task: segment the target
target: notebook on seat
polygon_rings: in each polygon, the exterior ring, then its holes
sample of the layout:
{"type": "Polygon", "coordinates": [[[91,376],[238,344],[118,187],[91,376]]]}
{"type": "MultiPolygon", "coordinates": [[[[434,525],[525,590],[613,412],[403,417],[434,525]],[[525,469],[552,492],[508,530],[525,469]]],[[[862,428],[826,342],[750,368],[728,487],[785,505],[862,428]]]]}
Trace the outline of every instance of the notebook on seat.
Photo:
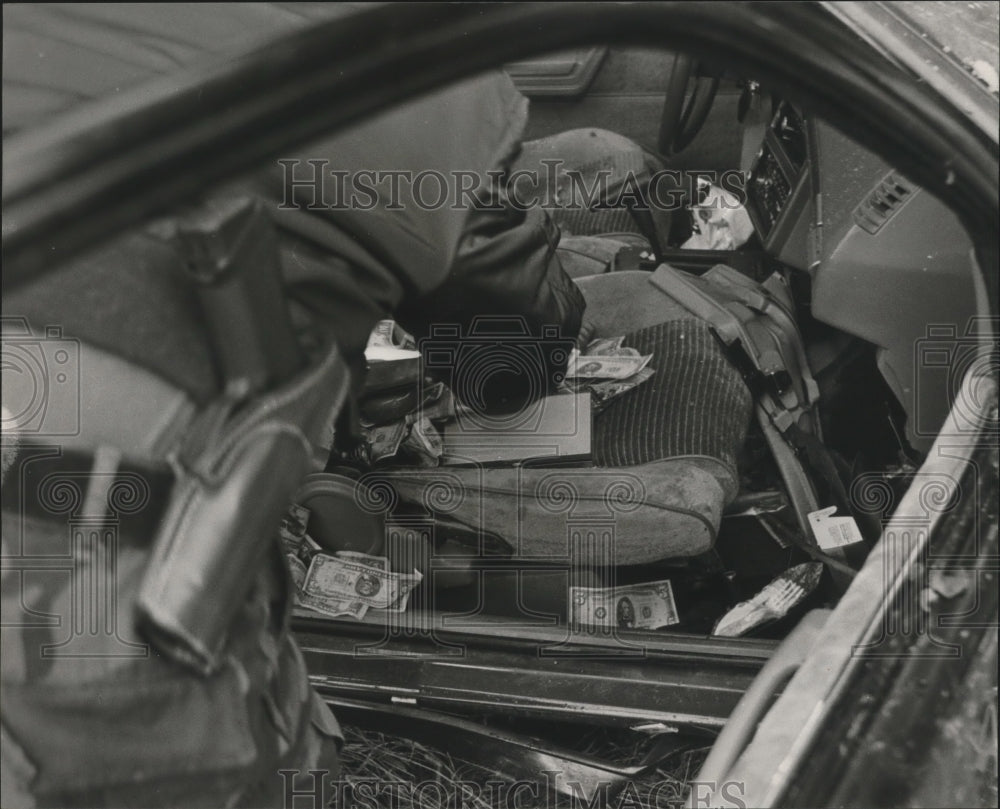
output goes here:
{"type": "Polygon", "coordinates": [[[516,413],[492,416],[465,411],[444,427],[442,464],[516,464],[549,460],[560,464],[572,461],[588,461],[591,457],[591,400],[589,392],[576,394],[557,394],[537,400],[516,413]]]}

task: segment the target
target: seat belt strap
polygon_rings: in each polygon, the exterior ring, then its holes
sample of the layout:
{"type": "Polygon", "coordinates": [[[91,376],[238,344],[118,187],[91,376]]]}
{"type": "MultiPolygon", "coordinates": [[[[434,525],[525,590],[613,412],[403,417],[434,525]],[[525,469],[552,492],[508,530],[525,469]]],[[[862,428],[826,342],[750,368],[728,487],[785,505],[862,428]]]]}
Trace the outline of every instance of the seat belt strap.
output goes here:
{"type": "MultiPolygon", "coordinates": [[[[807,516],[820,507],[812,474],[824,479],[839,508],[850,509],[846,491],[825,448],[817,435],[818,427],[812,408],[818,399],[818,388],[809,374],[797,329],[788,314],[755,282],[719,267],[713,268],[710,278],[694,278],[662,264],[652,275],[651,283],[675,301],[709,324],[747,383],[757,403],[756,416],[780,470],[806,543],[816,545],[807,516]],[[797,367],[791,368],[773,333],[758,321],[763,318],[772,318],[791,343],[797,367]]],[[[843,552],[835,548],[830,555],[842,561],[843,552]]]]}

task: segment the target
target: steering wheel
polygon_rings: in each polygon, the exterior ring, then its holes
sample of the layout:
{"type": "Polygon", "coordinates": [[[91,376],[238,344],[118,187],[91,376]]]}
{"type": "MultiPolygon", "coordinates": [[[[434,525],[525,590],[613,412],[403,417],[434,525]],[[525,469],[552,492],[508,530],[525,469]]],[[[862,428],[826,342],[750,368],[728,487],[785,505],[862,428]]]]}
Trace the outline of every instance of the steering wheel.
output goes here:
{"type": "Polygon", "coordinates": [[[670,156],[681,151],[691,143],[704,124],[714,101],[719,85],[719,77],[697,76],[697,62],[685,54],[677,54],[668,78],[667,91],[661,118],[657,150],[663,155],[670,156]],[[692,83],[690,98],[687,91],[692,83]]]}

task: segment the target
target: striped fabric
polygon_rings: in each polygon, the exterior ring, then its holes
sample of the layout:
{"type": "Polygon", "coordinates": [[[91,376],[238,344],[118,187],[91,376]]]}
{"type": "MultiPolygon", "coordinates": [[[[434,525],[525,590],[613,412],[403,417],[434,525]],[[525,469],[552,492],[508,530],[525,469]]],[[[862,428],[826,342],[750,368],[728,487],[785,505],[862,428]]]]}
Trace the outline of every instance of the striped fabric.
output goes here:
{"type": "Polygon", "coordinates": [[[647,382],[615,399],[594,419],[593,460],[600,467],[630,466],[683,455],[707,456],[720,460],[735,472],[737,455],[745,438],[752,414],[752,397],[740,375],[726,358],[707,324],[700,320],[684,319],[666,322],[629,334],[623,344],[654,355],[649,365],[657,372],[647,382]]]}
{"type": "Polygon", "coordinates": [[[568,208],[556,208],[549,210],[550,217],[563,233],[581,236],[621,233],[641,233],[629,211],[624,208],[600,208],[596,209],[568,208]]]}

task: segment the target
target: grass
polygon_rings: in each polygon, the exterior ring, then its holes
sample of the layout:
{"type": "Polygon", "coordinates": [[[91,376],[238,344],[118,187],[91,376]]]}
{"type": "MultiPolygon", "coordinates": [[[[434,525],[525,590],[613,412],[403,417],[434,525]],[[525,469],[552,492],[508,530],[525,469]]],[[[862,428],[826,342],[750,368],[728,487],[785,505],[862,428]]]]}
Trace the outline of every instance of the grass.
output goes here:
{"type": "MultiPolygon", "coordinates": [[[[575,796],[547,794],[541,773],[535,786],[512,789],[515,780],[510,774],[463,761],[457,754],[399,737],[347,726],[342,754],[342,778],[346,785],[341,809],[542,809],[584,808],[611,809],[677,809],[689,783],[697,774],[709,749],[704,738],[677,737],[677,743],[653,771],[635,780],[622,791],[612,790],[592,804],[595,793],[575,796]]],[[[556,728],[557,743],[620,766],[636,765],[654,742],[654,738],[636,732],[577,727],[567,734],[566,728],[556,728]]],[[[537,726],[531,735],[542,735],[537,726]]]]}

